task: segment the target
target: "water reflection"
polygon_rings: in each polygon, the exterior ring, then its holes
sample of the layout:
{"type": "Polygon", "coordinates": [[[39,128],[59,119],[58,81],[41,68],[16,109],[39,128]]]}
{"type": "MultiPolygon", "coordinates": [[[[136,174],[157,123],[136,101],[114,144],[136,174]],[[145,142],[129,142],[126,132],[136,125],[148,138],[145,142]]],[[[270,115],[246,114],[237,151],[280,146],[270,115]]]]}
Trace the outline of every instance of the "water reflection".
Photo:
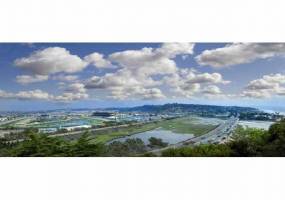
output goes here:
{"type": "Polygon", "coordinates": [[[159,128],[157,129],[156,129],[140,133],[139,133],[129,136],[112,140],[110,143],[114,141],[118,141],[123,142],[128,139],[132,139],[137,138],[141,139],[145,144],[149,144],[149,143],[148,139],[152,137],[160,138],[164,141],[162,142],[166,142],[169,144],[175,144],[186,140],[194,137],[194,134],[187,134],[175,133],[169,130],[166,130],[159,128]]]}

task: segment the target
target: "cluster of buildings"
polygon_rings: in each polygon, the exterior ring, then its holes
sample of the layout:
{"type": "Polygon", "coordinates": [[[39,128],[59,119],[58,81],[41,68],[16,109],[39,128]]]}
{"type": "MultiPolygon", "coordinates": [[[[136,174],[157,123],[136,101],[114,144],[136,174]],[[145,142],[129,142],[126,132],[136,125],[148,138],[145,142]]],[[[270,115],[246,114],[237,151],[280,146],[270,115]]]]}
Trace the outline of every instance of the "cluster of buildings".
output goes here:
{"type": "MultiPolygon", "coordinates": [[[[115,122],[122,123],[135,122],[139,122],[143,123],[145,122],[156,121],[173,117],[181,116],[181,113],[174,113],[176,112],[168,113],[159,113],[137,112],[125,112],[113,111],[99,110],[95,111],[93,110],[71,111],[65,111],[59,110],[61,111],[41,112],[19,113],[15,119],[21,119],[14,123],[16,124],[17,128],[22,127],[34,127],[38,129],[42,133],[52,133],[60,131],[74,131],[84,129],[89,129],[95,125],[89,121],[98,120],[103,122],[115,122]]],[[[2,121],[10,120],[11,116],[6,116],[0,115],[0,122],[6,123],[2,121]]]]}
{"type": "Polygon", "coordinates": [[[0,117],[0,122],[3,122],[8,120],[8,118],[6,117],[0,117]]]}
{"type": "Polygon", "coordinates": [[[62,126],[58,128],[54,127],[46,128],[41,128],[37,129],[40,131],[38,132],[45,133],[52,133],[56,132],[60,130],[72,131],[82,129],[88,129],[93,127],[90,125],[75,125],[73,126],[62,126]]]}
{"type": "Polygon", "coordinates": [[[131,112],[127,113],[118,113],[116,116],[117,121],[128,121],[145,122],[156,121],[164,119],[172,118],[177,117],[181,117],[182,115],[181,113],[177,114],[179,113],[159,114],[154,113],[140,112],[131,112]]]}

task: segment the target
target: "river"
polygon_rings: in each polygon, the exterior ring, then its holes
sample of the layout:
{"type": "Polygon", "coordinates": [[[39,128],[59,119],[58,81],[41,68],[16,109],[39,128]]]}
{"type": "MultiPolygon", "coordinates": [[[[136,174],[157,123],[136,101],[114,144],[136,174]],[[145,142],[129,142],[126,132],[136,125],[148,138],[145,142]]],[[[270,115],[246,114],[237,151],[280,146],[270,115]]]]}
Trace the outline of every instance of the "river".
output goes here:
{"type": "Polygon", "coordinates": [[[242,127],[256,128],[268,130],[270,126],[271,125],[275,122],[265,121],[260,121],[252,120],[248,121],[240,120],[238,124],[244,126],[242,127]]]}
{"type": "Polygon", "coordinates": [[[162,142],[166,142],[170,144],[175,144],[189,139],[194,137],[194,134],[187,134],[175,133],[169,130],[166,130],[159,128],[156,129],[140,133],[135,134],[121,138],[115,139],[110,142],[117,141],[123,142],[128,139],[133,139],[138,138],[142,140],[145,144],[149,144],[149,138],[153,137],[158,138],[160,138],[164,141],[162,142]]]}

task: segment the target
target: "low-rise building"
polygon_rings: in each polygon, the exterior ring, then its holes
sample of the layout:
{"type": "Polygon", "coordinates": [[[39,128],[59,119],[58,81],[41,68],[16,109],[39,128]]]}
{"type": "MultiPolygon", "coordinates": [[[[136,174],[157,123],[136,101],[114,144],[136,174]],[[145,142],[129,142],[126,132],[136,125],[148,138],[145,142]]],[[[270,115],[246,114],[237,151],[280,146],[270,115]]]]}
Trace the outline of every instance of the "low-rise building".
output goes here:
{"type": "Polygon", "coordinates": [[[65,127],[61,127],[61,129],[64,129],[68,131],[72,131],[78,129],[85,129],[92,128],[92,126],[90,125],[78,125],[76,126],[71,126],[65,127]]]}
{"type": "Polygon", "coordinates": [[[55,128],[40,128],[38,129],[40,133],[53,133],[57,131],[59,129],[55,128]]]}
{"type": "Polygon", "coordinates": [[[6,117],[1,117],[0,119],[0,123],[1,122],[8,120],[8,118],[6,117]]]}
{"type": "Polygon", "coordinates": [[[115,115],[115,113],[111,112],[95,112],[91,115],[97,117],[110,117],[115,115]]]}

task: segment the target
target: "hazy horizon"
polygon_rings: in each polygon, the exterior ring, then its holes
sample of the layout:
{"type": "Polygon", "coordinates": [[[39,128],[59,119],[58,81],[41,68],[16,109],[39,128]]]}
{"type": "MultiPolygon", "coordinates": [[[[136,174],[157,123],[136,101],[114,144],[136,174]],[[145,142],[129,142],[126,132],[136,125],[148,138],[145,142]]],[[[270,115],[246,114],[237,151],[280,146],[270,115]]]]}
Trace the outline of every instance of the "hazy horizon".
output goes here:
{"type": "Polygon", "coordinates": [[[128,108],[144,106],[153,105],[157,105],[174,104],[178,103],[177,104],[201,105],[220,106],[228,106],[245,107],[249,107],[258,109],[263,111],[272,112],[276,112],[285,113],[285,108],[276,107],[272,106],[258,106],[250,105],[246,106],[234,105],[227,105],[209,104],[189,103],[167,102],[169,103],[157,104],[150,104],[152,103],[146,104],[140,104],[129,106],[116,106],[96,107],[57,107],[50,109],[43,109],[45,108],[39,109],[32,109],[12,110],[0,110],[0,112],[41,112],[59,110],[82,110],[87,109],[85,110],[90,110],[95,109],[93,110],[99,109],[97,110],[103,109],[101,110],[112,108],[128,108]]]}

